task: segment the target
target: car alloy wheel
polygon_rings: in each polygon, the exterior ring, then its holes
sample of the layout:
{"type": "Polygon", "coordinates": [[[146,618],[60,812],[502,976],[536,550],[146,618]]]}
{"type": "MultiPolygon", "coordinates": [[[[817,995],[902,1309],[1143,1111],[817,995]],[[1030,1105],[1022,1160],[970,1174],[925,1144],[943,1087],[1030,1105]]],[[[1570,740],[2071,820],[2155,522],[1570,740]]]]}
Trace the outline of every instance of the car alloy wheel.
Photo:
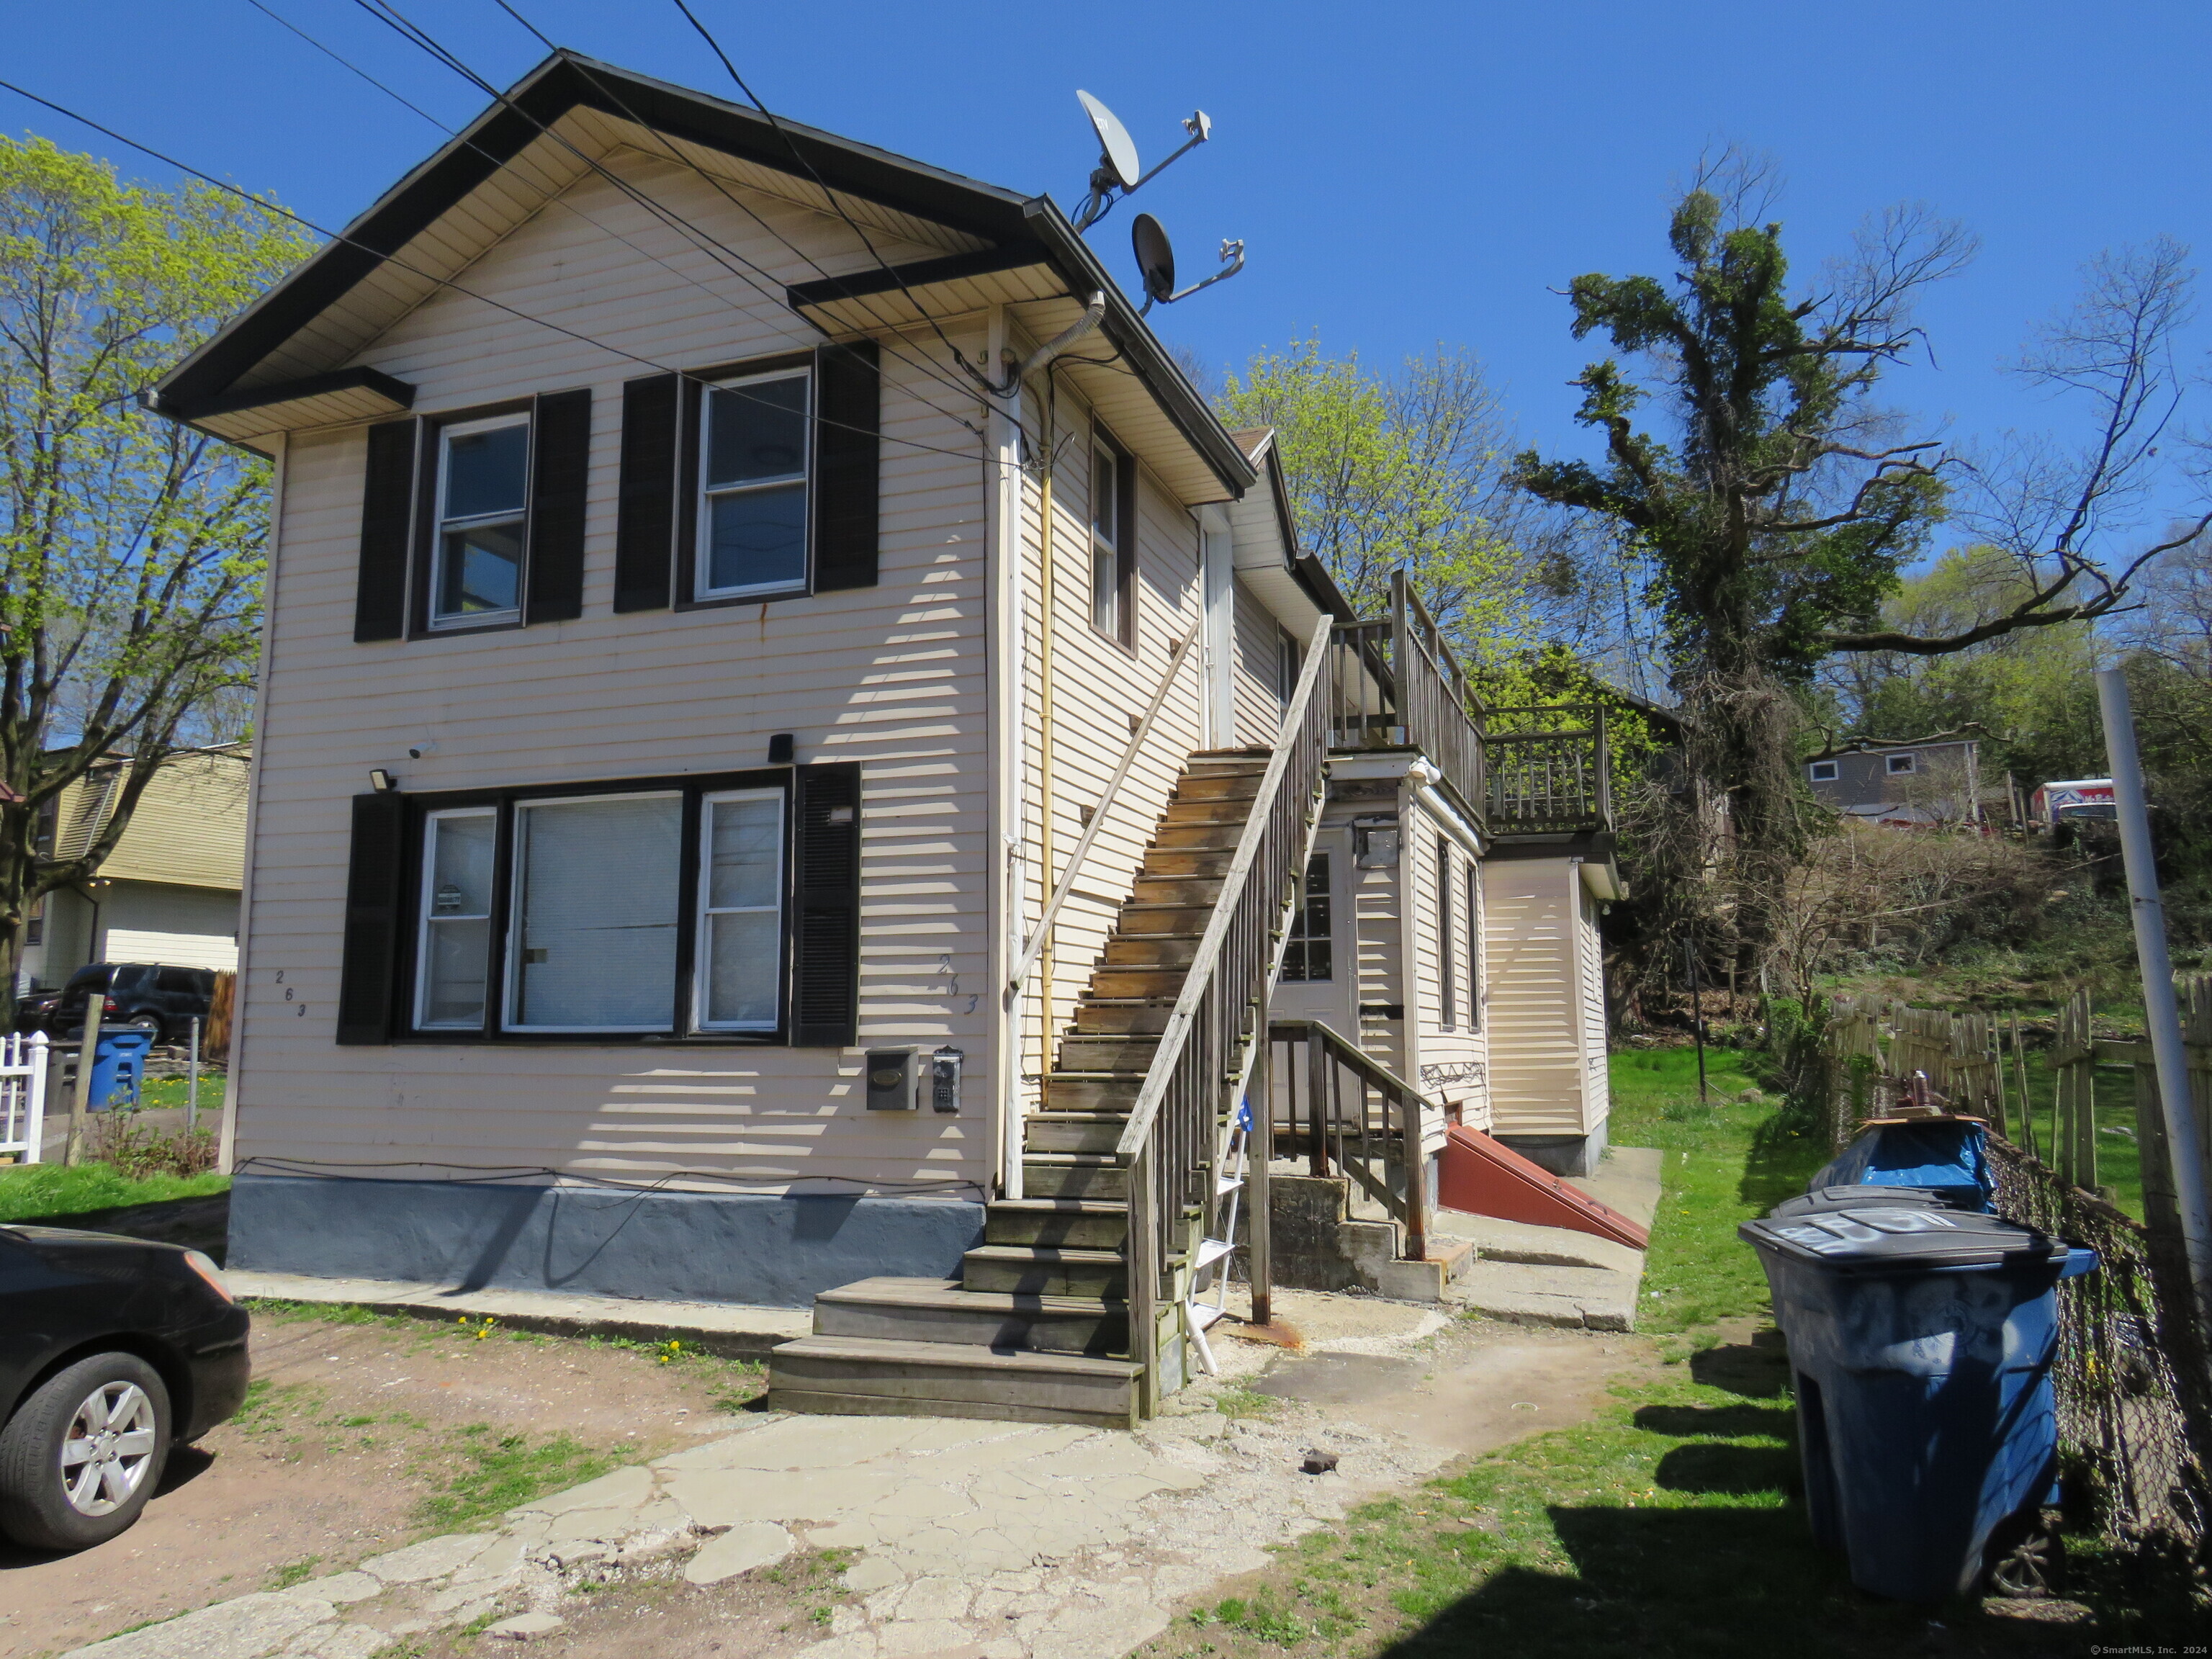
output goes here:
{"type": "Polygon", "coordinates": [[[149,1475],[158,1443],[155,1408],[148,1395],[133,1382],[114,1381],[100,1384],[76,1407],[60,1450],[59,1471],[67,1502],[81,1515],[95,1517],[110,1514],[132,1498],[149,1475]]]}

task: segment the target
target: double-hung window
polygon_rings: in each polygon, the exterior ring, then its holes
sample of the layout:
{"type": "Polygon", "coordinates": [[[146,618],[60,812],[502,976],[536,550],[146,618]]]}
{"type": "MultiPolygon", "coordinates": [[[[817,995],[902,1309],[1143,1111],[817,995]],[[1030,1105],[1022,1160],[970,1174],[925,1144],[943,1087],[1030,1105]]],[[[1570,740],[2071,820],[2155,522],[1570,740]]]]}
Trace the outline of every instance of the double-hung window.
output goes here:
{"type": "Polygon", "coordinates": [[[529,494],[531,419],[527,411],[453,423],[440,429],[436,489],[437,516],[431,556],[428,621],[431,629],[482,626],[520,620],[529,494]]]}
{"type": "MultiPolygon", "coordinates": [[[[410,1027],[416,1033],[533,1036],[711,1034],[772,1036],[785,1028],[790,880],[789,790],[779,785],[725,788],[657,780],[651,786],[593,792],[519,792],[444,806],[427,803],[418,819],[410,1027]]],[[[830,822],[850,839],[851,817],[830,822]]]]}
{"type": "Polygon", "coordinates": [[[1117,639],[1121,634],[1120,555],[1120,457],[1102,447],[1094,451],[1091,510],[1092,625],[1098,632],[1117,639]]]}
{"type": "Polygon", "coordinates": [[[809,582],[809,441],[812,375],[803,369],[728,380],[706,390],[700,423],[700,484],[695,592],[702,599],[803,592],[809,582]]]}

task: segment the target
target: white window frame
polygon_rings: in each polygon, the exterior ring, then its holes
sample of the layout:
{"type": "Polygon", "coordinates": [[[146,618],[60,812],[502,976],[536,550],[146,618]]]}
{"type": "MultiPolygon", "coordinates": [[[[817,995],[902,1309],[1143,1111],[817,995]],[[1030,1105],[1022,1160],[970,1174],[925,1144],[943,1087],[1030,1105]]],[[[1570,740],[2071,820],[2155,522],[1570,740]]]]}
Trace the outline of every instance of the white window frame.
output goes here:
{"type": "Polygon", "coordinates": [[[526,552],[532,471],[534,462],[534,437],[526,444],[523,501],[520,509],[448,518],[443,514],[450,472],[451,440],[515,426],[529,428],[532,421],[530,410],[520,411],[447,424],[439,428],[439,457],[432,507],[435,515],[428,562],[428,583],[424,611],[428,629],[434,631],[490,626],[519,622],[526,569],[519,562],[517,571],[517,605],[497,611],[441,614],[438,606],[443,582],[447,537],[449,532],[514,524],[521,527],[526,552]]]}
{"type": "Polygon", "coordinates": [[[1838,781],[1839,775],[1839,765],[1838,762],[1832,760],[1809,762],[1808,768],[1809,781],[1815,782],[1838,781]]]}
{"type": "Polygon", "coordinates": [[[699,408],[693,591],[698,599],[714,599],[808,592],[812,579],[814,530],[811,493],[805,494],[804,570],[796,580],[715,587],[710,586],[713,530],[712,504],[716,499],[809,483],[815,459],[813,440],[815,386],[812,368],[799,366],[714,381],[700,393],[699,408]],[[797,472],[720,487],[711,485],[708,479],[714,392],[795,379],[805,384],[805,398],[801,411],[801,464],[797,472]]]}
{"type": "Polygon", "coordinates": [[[415,986],[414,1029],[428,1032],[482,1031],[488,1028],[491,1015],[489,976],[492,927],[486,927],[485,1006],[474,1024],[458,1022],[432,1022],[428,1016],[431,928],[435,921],[482,921],[491,924],[496,910],[496,805],[433,810],[423,817],[421,844],[422,877],[418,898],[418,923],[414,977],[415,986]],[[494,906],[479,915],[434,918],[432,912],[436,866],[437,825],[443,820],[465,817],[484,817],[493,820],[495,841],[493,879],[487,902],[494,906]]]}
{"type": "MultiPolygon", "coordinates": [[[[666,799],[678,802],[679,825],[684,793],[679,789],[651,790],[514,798],[511,804],[508,892],[499,1030],[502,1031],[529,1034],[626,1035],[665,1033],[678,1030],[675,980],[671,979],[671,1019],[656,1024],[622,1025],[609,1024],[562,1025],[524,1023],[515,1018],[520,987],[520,974],[522,965],[522,908],[527,894],[529,872],[522,842],[527,811],[534,808],[633,799],[666,799]]],[[[676,896],[678,906],[683,902],[680,890],[676,896]]],[[[684,875],[679,863],[678,880],[684,875]]]]}
{"type": "Polygon", "coordinates": [[[1910,775],[1917,773],[1917,754],[1913,753],[1886,755],[1886,775],[1910,775]]]}
{"type": "Polygon", "coordinates": [[[778,787],[712,791],[702,796],[697,836],[691,987],[693,1030],[702,1031],[752,1033],[777,1031],[782,1025],[788,951],[783,945],[790,825],[787,792],[778,787]],[[778,916],[778,988],[775,1015],[766,1022],[714,1021],[708,1017],[711,992],[710,917],[716,915],[763,914],[772,911],[778,916]],[[778,809],[775,899],[770,905],[714,907],[709,903],[712,876],[712,816],[718,803],[757,799],[774,800],[778,809]]]}
{"type": "Polygon", "coordinates": [[[1121,639],[1121,544],[1127,531],[1121,523],[1121,470],[1128,461],[1117,449],[1094,436],[1090,477],[1091,623],[1095,632],[1118,643],[1121,639]],[[1100,487],[1101,465],[1112,467],[1111,487],[1102,492],[1100,487]],[[1113,526],[1110,537],[1101,532],[1102,509],[1113,526]]]}

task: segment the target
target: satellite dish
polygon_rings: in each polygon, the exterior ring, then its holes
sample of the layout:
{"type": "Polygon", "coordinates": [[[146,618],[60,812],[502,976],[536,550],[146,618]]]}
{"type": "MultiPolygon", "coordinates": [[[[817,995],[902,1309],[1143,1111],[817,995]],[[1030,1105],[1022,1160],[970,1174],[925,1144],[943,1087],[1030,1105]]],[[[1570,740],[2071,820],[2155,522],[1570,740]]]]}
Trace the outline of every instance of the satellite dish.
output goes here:
{"type": "Polygon", "coordinates": [[[1114,174],[1114,179],[1124,191],[1133,188],[1143,176],[1136,146],[1125,127],[1107,106],[1087,92],[1079,90],[1077,94],[1091,123],[1100,143],[1102,162],[1114,174]]]}
{"type": "Polygon", "coordinates": [[[1176,270],[1174,252],[1166,232],[1157,219],[1150,214],[1139,214],[1133,225],[1132,240],[1148,303],[1169,301],[1174,296],[1176,270]]]}

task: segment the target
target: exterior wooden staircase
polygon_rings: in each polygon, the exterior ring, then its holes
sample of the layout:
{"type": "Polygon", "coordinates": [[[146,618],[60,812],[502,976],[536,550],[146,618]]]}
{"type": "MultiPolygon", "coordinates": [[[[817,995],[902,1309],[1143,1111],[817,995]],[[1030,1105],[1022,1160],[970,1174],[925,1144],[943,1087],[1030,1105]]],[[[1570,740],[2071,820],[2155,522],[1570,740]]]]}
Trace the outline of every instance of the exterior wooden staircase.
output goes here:
{"type": "Polygon", "coordinates": [[[1200,751],[1184,769],[1045,1085],[1040,1109],[1026,1120],[1023,1156],[1024,1198],[989,1203],[983,1243],[967,1252],[958,1279],[875,1278],[823,1292],[815,1300],[813,1333],[772,1351],[769,1407],[816,1413],[933,1415],[1129,1426],[1138,1419],[1142,1365],[1132,1360],[1127,1295],[1128,1170],[1115,1152],[1216,902],[1270,758],[1264,750],[1200,751]]]}

